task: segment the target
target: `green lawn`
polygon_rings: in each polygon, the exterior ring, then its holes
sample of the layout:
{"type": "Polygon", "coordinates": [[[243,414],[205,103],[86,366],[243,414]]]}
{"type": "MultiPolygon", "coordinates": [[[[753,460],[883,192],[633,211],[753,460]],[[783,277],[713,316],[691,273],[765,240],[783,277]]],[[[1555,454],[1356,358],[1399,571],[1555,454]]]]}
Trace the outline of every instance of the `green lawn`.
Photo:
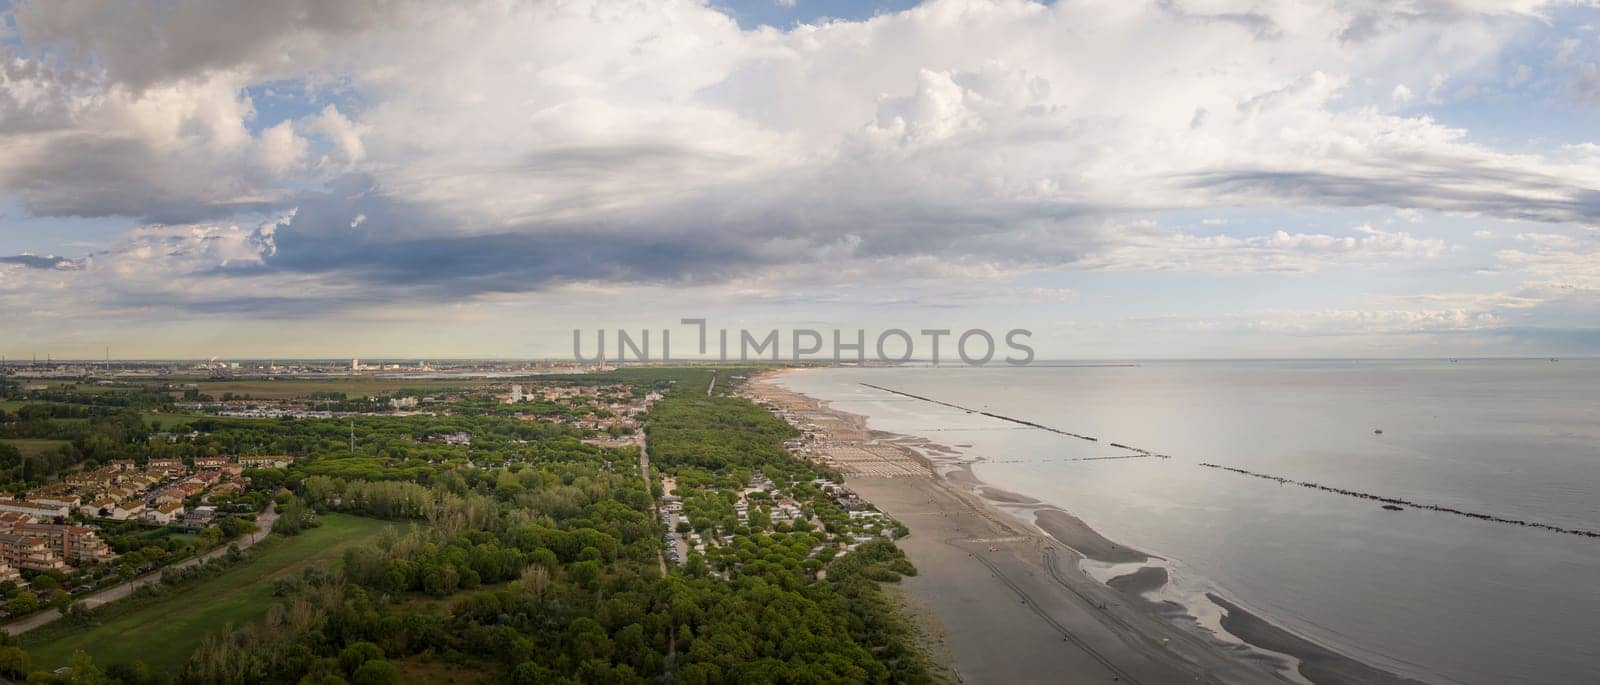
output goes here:
{"type": "Polygon", "coordinates": [[[392,522],[331,513],[321,518],[322,525],[291,538],[265,541],[259,555],[216,576],[182,588],[173,595],[125,613],[116,614],[92,628],[59,636],[44,644],[33,644],[25,633],[22,640],[32,656],[34,669],[52,669],[66,664],[75,650],[85,650],[99,666],[142,660],[154,670],[176,673],[207,634],[229,625],[238,626],[260,619],[274,602],[271,583],[278,578],[296,574],[309,565],[338,563],[346,548],[368,538],[392,522]]]}
{"type": "Polygon", "coordinates": [[[54,452],[62,446],[69,444],[69,441],[40,439],[5,439],[0,441],[16,447],[24,457],[32,456],[54,452]]]}

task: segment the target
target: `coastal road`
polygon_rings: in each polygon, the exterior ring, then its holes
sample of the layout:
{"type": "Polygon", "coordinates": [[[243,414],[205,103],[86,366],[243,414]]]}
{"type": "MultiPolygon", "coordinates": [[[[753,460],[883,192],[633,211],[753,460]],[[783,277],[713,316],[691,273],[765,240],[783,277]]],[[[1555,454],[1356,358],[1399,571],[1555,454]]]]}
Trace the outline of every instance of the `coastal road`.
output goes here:
{"type": "MultiPolygon", "coordinates": [[[[76,601],[82,602],[87,608],[95,608],[110,602],[129,597],[137,588],[161,581],[164,570],[183,568],[199,564],[226,554],[229,546],[225,545],[213,550],[86,596],[76,601]]],[[[63,613],[55,609],[47,609],[0,627],[7,632],[14,635],[23,633],[61,618],[63,613]]],[[[271,528],[277,517],[274,503],[270,503],[257,517],[258,531],[235,541],[241,550],[252,546],[270,534],[271,528]]]]}

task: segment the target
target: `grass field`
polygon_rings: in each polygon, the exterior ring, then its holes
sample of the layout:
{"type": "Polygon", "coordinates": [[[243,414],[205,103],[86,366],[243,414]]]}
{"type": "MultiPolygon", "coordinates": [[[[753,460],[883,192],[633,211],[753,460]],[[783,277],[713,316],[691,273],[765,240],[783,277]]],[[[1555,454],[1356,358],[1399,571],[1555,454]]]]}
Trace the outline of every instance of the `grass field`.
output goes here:
{"type": "Polygon", "coordinates": [[[54,452],[62,446],[69,444],[69,441],[40,439],[4,439],[0,442],[12,445],[18,449],[24,457],[32,456],[54,452]]]}
{"type": "Polygon", "coordinates": [[[208,418],[216,418],[202,414],[166,413],[161,412],[141,412],[147,425],[153,425],[158,421],[163,430],[169,431],[185,427],[197,420],[208,418]]]}
{"type": "Polygon", "coordinates": [[[263,541],[263,548],[256,557],[219,575],[182,588],[173,595],[124,613],[116,613],[91,628],[54,637],[41,645],[28,640],[33,633],[24,634],[23,643],[32,656],[34,669],[52,669],[66,664],[75,650],[85,650],[99,666],[142,660],[154,670],[176,673],[207,634],[229,625],[238,626],[260,619],[274,602],[272,582],[313,565],[338,563],[346,548],[370,537],[391,522],[331,513],[321,518],[322,525],[291,538],[263,541]]]}

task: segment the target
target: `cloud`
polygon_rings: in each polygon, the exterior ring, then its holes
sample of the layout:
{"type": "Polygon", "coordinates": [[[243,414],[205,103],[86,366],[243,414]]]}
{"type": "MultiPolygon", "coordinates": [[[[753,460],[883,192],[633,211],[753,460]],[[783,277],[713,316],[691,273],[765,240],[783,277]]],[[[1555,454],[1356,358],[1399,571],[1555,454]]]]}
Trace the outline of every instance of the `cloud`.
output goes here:
{"type": "Polygon", "coordinates": [[[1431,259],[1446,252],[1450,248],[1443,240],[1419,238],[1405,232],[1386,232],[1364,224],[1353,229],[1354,235],[1343,236],[1291,233],[1281,230],[1260,236],[1200,235],[1164,230],[1147,222],[1108,228],[1102,249],[1090,251],[1076,266],[1080,268],[1116,271],[1194,271],[1211,273],[1276,272],[1312,272],[1331,265],[1359,265],[1395,260],[1431,259]]]}
{"type": "Polygon", "coordinates": [[[80,261],[52,255],[44,256],[38,256],[30,254],[23,254],[19,255],[0,257],[0,264],[13,264],[35,269],[53,269],[70,270],[79,269],[82,265],[80,261]]]}
{"type": "Polygon", "coordinates": [[[19,47],[0,63],[0,192],[37,217],[124,217],[137,228],[69,274],[42,269],[6,271],[94,304],[170,302],[177,308],[312,316],[385,302],[453,302],[602,282],[624,287],[666,284],[770,292],[781,279],[828,298],[884,273],[903,274],[934,294],[939,279],[988,274],[987,294],[1003,300],[1029,271],[1317,272],[1332,267],[1371,268],[1444,258],[1452,248],[1445,240],[1363,226],[1341,235],[1284,222],[1280,231],[1233,227],[1204,236],[1137,222],[1142,217],[1223,207],[1386,208],[1564,225],[1600,222],[1600,170],[1585,155],[1503,152],[1433,118],[1386,113],[1421,83],[1440,99],[1484,79],[1504,80],[1499,59],[1538,27],[1547,5],[1536,2],[1071,2],[940,0],[868,19],[747,30],[706,2],[432,3],[375,0],[349,3],[62,0],[18,4],[19,47]],[[300,108],[271,107],[265,90],[287,80],[310,93],[300,108]]]}
{"type": "Polygon", "coordinates": [[[244,70],[253,78],[268,80],[286,66],[288,55],[307,53],[321,54],[338,39],[381,24],[388,11],[403,11],[410,2],[383,0],[352,0],[330,3],[313,0],[286,0],[266,3],[249,0],[178,0],[174,2],[122,2],[118,0],[17,0],[13,14],[20,33],[31,43],[48,45],[79,60],[97,64],[110,80],[139,90],[160,83],[207,78],[215,73],[244,70]]]}

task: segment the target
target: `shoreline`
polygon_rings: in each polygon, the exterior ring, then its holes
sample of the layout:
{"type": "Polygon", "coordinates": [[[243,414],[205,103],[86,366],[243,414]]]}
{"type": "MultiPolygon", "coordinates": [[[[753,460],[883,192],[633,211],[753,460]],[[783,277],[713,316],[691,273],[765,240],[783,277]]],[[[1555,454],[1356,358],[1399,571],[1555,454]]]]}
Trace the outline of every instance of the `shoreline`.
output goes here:
{"type": "Polygon", "coordinates": [[[1315,685],[1353,685],[1357,683],[1420,683],[1347,657],[1288,631],[1212,592],[1204,594],[1218,617],[1207,625],[1182,604],[1146,596],[1168,586],[1168,574],[1159,557],[1113,542],[1064,509],[983,483],[958,451],[923,438],[870,429],[865,416],[846,412],[780,385],[785,370],[760,374],[748,383],[751,394],[815,428],[814,433],[827,438],[806,448],[844,474],[846,484],[913,531],[899,542],[920,573],[903,581],[906,592],[920,599],[942,623],[925,628],[950,642],[939,651],[954,658],[947,666],[964,681],[1055,682],[1066,668],[1079,675],[1102,671],[1107,681],[1144,682],[1311,683],[1315,685]],[[1086,560],[1105,567],[1129,566],[1106,578],[1096,578],[1081,566],[1086,560]]]}

